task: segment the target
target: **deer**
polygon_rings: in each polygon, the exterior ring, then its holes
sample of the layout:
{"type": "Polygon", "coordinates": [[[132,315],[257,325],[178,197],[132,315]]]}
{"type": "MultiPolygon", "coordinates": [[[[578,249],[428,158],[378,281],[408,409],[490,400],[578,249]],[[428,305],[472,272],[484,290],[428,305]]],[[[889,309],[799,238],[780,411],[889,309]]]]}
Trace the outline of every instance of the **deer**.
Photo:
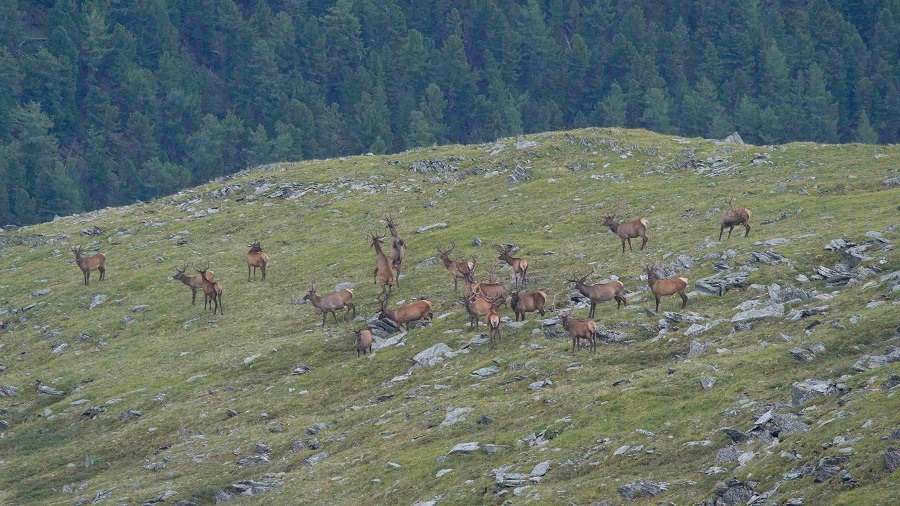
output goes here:
{"type": "Polygon", "coordinates": [[[250,280],[250,274],[251,266],[253,269],[253,278],[256,279],[256,271],[258,267],[261,271],[261,277],[264,282],[266,278],[266,266],[269,258],[267,254],[263,252],[259,241],[257,241],[248,245],[250,249],[246,256],[246,258],[248,269],[248,283],[250,280]]]}
{"type": "Polygon", "coordinates": [[[337,322],[335,310],[345,309],[344,317],[344,321],[346,321],[351,310],[355,319],[356,311],[355,305],[351,302],[353,295],[352,289],[344,289],[336,291],[324,296],[320,296],[316,294],[316,279],[310,285],[308,292],[302,299],[309,302],[323,313],[323,318],[322,325],[325,325],[327,315],[330,311],[336,324],[337,322]]]}
{"type": "MultiPolygon", "coordinates": [[[[626,241],[628,242],[629,250],[633,252],[631,243],[631,239],[639,237],[642,238],[642,244],[639,250],[643,251],[648,241],[646,234],[648,223],[646,219],[642,218],[627,222],[620,223],[616,220],[614,215],[604,215],[604,224],[622,240],[622,253],[624,254],[626,241]]],[[[624,206],[620,205],[619,210],[624,206]]]]}
{"type": "Polygon", "coordinates": [[[734,197],[728,201],[730,209],[726,210],[722,216],[719,240],[721,242],[724,229],[729,228],[728,240],[735,226],[742,225],[746,230],[744,238],[748,236],[751,228],[748,222],[750,218],[751,214],[750,210],[745,208],[734,208],[734,197]]]}
{"type": "Polygon", "coordinates": [[[493,346],[494,342],[495,335],[498,343],[500,339],[500,316],[492,305],[486,317],[486,323],[489,329],[489,345],[493,346]]]}
{"type": "MultiPolygon", "coordinates": [[[[192,305],[195,305],[197,292],[198,290],[203,288],[203,280],[202,275],[198,274],[193,276],[189,276],[185,274],[188,267],[186,262],[182,268],[175,267],[176,273],[173,277],[173,279],[180,281],[192,290],[192,305]]],[[[208,269],[207,276],[212,280],[214,280],[214,272],[208,269]]]]}
{"type": "Polygon", "coordinates": [[[521,295],[519,291],[513,292],[510,304],[515,314],[515,321],[519,321],[519,317],[521,314],[521,320],[525,322],[525,316],[527,312],[539,312],[543,317],[545,314],[544,306],[547,300],[547,296],[545,292],[541,291],[534,291],[521,295]]]}
{"type": "Polygon", "coordinates": [[[575,288],[584,296],[590,299],[590,307],[589,318],[594,318],[597,304],[615,299],[617,303],[617,309],[621,308],[623,304],[627,307],[627,300],[624,295],[624,284],[617,280],[614,280],[607,283],[601,283],[590,285],[584,283],[591,275],[595,273],[595,269],[592,268],[591,272],[579,279],[574,271],[573,278],[568,280],[569,283],[575,284],[575,288]]]}
{"type": "Polygon", "coordinates": [[[499,246],[498,249],[500,253],[499,260],[503,260],[513,268],[514,272],[515,287],[519,288],[519,280],[521,276],[523,288],[527,283],[526,276],[529,265],[528,259],[522,258],[516,258],[511,256],[512,245],[507,245],[505,246],[499,246]]]}
{"type": "Polygon", "coordinates": [[[428,300],[419,300],[394,310],[386,309],[383,302],[378,318],[382,318],[386,317],[392,321],[399,327],[405,324],[408,332],[410,329],[410,323],[422,319],[430,320],[433,318],[432,305],[428,300]]]}
{"type": "Polygon", "coordinates": [[[222,294],[223,290],[221,284],[214,281],[210,270],[209,272],[209,261],[206,268],[201,270],[194,267],[195,271],[200,274],[202,282],[202,286],[204,294],[204,310],[207,310],[207,302],[215,315],[218,310],[219,314],[224,314],[224,308],[222,302],[222,294]]]}
{"type": "Polygon", "coordinates": [[[564,328],[571,334],[573,346],[572,351],[574,353],[580,345],[580,339],[586,339],[590,345],[589,349],[592,353],[596,351],[596,332],[597,330],[596,323],[590,320],[571,319],[571,313],[561,315],[560,321],[564,328]]]}
{"type": "Polygon", "coordinates": [[[367,328],[358,330],[354,330],[355,338],[355,343],[358,359],[360,354],[364,355],[372,352],[373,337],[372,332],[367,328]]]}
{"type": "Polygon", "coordinates": [[[100,274],[100,281],[103,281],[105,277],[105,268],[104,266],[106,258],[101,252],[88,257],[82,257],[83,250],[83,246],[78,246],[71,249],[75,256],[75,262],[83,273],[84,283],[86,287],[89,283],[90,272],[93,270],[98,270],[100,274]]]}
{"type": "MultiPolygon", "coordinates": [[[[501,298],[500,306],[504,305],[508,296],[511,294],[503,283],[499,283],[494,281],[495,278],[494,273],[496,266],[492,266],[487,272],[487,280],[477,283],[477,288],[487,297],[501,298]]],[[[467,279],[467,287],[469,281],[467,279]]]]}
{"type": "Polygon", "coordinates": [[[392,269],[396,272],[396,283],[399,287],[399,278],[405,250],[405,243],[398,233],[395,222],[395,218],[390,215],[382,218],[387,222],[387,226],[391,235],[391,242],[390,261],[392,269]]]}
{"type": "Polygon", "coordinates": [[[371,246],[375,248],[376,254],[376,266],[373,276],[373,284],[380,284],[382,289],[381,293],[375,298],[379,301],[383,295],[385,301],[389,297],[394,284],[394,276],[389,259],[384,253],[381,246],[384,235],[380,236],[374,234],[370,234],[371,246]]]}
{"type": "Polygon", "coordinates": [[[450,248],[445,250],[438,247],[437,249],[445,267],[451,274],[454,278],[454,288],[455,292],[458,292],[458,279],[463,278],[464,279],[471,274],[474,275],[475,263],[474,259],[470,262],[463,261],[461,262],[457,262],[450,260],[450,255],[456,247],[455,241],[450,248]]]}
{"type": "Polygon", "coordinates": [[[472,327],[477,331],[480,318],[489,314],[491,310],[496,310],[499,306],[499,299],[495,298],[488,298],[476,291],[466,296],[465,301],[466,309],[469,315],[469,320],[472,327]]]}
{"type": "Polygon", "coordinates": [[[681,310],[685,308],[689,297],[684,293],[688,283],[688,279],[684,277],[680,277],[671,279],[659,279],[656,273],[656,269],[659,265],[653,267],[642,264],[647,276],[647,281],[656,301],[656,311],[658,314],[660,301],[662,297],[676,294],[680,295],[682,302],[681,310]]]}

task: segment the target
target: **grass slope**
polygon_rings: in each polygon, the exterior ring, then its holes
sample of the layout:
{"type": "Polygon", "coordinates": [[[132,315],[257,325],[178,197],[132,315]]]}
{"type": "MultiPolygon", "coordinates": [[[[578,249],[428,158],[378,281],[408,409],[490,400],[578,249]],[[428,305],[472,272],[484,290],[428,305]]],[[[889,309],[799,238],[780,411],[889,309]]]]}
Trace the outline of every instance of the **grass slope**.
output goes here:
{"type": "MultiPolygon", "coordinates": [[[[822,249],[834,237],[862,243],[873,230],[895,243],[900,190],[881,183],[898,172],[897,146],[793,144],[767,147],[724,145],[633,130],[590,129],[530,136],[526,142],[506,139],[488,145],[440,147],[390,156],[365,156],[269,166],[150,203],[100,211],[5,233],[0,240],[0,366],[0,384],[15,387],[18,397],[0,397],[0,419],[8,421],[0,439],[0,504],[138,504],[155,498],[207,505],[235,494],[234,483],[265,478],[282,485],[243,503],[288,504],[488,504],[699,503],[733,477],[765,493],[794,467],[849,454],[838,475],[817,484],[811,475],[785,481],[762,505],[804,497],[804,504],[897,504],[900,473],[888,474],[882,459],[898,426],[899,390],[881,388],[900,363],[860,372],[852,366],[865,355],[880,355],[897,340],[898,299],[891,280],[834,288],[817,279],[802,284],[794,278],[843,261],[843,254],[822,249]],[[480,346],[402,379],[416,353],[441,342],[458,351],[473,337],[449,275],[441,265],[414,268],[455,240],[457,258],[478,258],[478,277],[497,257],[495,243],[516,243],[531,261],[531,283],[564,305],[570,292],[564,278],[597,265],[597,280],[616,274],[630,293],[628,309],[599,305],[596,322],[626,333],[629,344],[599,344],[597,353],[572,352],[568,338],[548,339],[534,314],[521,329],[505,328],[499,347],[480,346]],[[670,262],[680,255],[690,256],[689,283],[716,274],[714,262],[753,267],[747,284],[804,288],[833,299],[788,303],[788,309],[827,306],[827,312],[794,322],[779,318],[754,322],[750,330],[736,332],[729,320],[694,338],[683,335],[689,324],[660,325],[640,273],[640,261],[670,262]],[[365,237],[393,212],[408,246],[405,275],[391,302],[426,296],[435,303],[435,324],[411,330],[403,344],[357,360],[351,331],[359,322],[326,323],[310,305],[291,305],[317,276],[321,293],[340,282],[353,281],[360,316],[374,315],[373,253],[365,237]],[[754,439],[736,445],[745,462],[717,462],[717,453],[731,444],[721,427],[747,430],[768,409],[795,414],[810,430],[771,440],[754,439]],[[190,304],[190,291],[169,277],[184,261],[211,265],[224,288],[224,316],[214,316],[190,304]],[[619,240],[601,226],[600,212],[624,201],[627,218],[648,218],[648,251],[621,254],[619,240]],[[720,210],[729,196],[753,210],[752,235],[716,243],[720,210]],[[82,242],[107,254],[107,280],[84,287],[68,248],[82,242]],[[791,384],[811,378],[845,382],[850,393],[817,398],[801,406],[789,406],[791,384]],[[245,244],[258,238],[271,258],[267,282],[246,282],[245,244]],[[517,488],[499,486],[491,470],[525,473],[550,460],[550,472],[517,488]],[[617,489],[640,478],[669,485],[658,496],[624,500],[617,489]],[[419,174],[408,167],[425,158],[446,160],[460,169],[454,174],[419,174]],[[496,453],[446,454],[456,443],[504,444],[496,453]],[[826,348],[808,363],[792,359],[788,350],[821,342],[826,348]],[[747,263],[752,251],[774,250],[791,261],[774,264],[747,263]],[[530,181],[509,185],[507,177],[518,164],[532,172],[530,181]],[[712,177],[693,161],[732,167],[731,173],[712,177]],[[457,424],[442,426],[448,411],[471,408],[457,424]],[[485,380],[471,372],[495,364],[499,372],[485,380]],[[687,359],[692,339],[710,347],[687,359]],[[267,461],[255,457],[257,442],[270,446],[267,461]],[[65,395],[38,394],[38,380],[65,395]],[[754,246],[754,241],[787,238],[787,244],[754,246]],[[307,375],[290,374],[298,362],[312,367],[307,375]],[[312,466],[305,460],[323,451],[329,456],[312,466]],[[710,391],[699,387],[700,378],[716,378],[710,391]],[[297,198],[268,197],[283,187],[297,198]],[[89,310],[94,294],[106,295],[106,301],[89,310]],[[442,222],[448,226],[417,233],[418,228],[442,222]],[[553,383],[532,391],[528,385],[546,379],[553,383]],[[100,236],[79,235],[90,227],[100,227],[100,236]]],[[[692,294],[686,311],[714,319],[729,319],[750,299],[768,300],[765,288],[747,286],[718,297],[692,294]]],[[[898,250],[871,248],[864,263],[886,274],[900,270],[898,250]]],[[[678,310],[677,297],[663,299],[661,312],[678,310]]]]}

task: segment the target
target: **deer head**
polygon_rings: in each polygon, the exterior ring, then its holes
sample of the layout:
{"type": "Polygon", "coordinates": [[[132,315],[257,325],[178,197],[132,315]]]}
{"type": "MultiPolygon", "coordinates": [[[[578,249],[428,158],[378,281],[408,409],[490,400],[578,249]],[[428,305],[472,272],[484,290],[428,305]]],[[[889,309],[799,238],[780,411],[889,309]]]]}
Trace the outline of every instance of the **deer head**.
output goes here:
{"type": "Polygon", "coordinates": [[[249,247],[251,253],[256,252],[261,252],[262,250],[261,246],[259,241],[256,241],[248,245],[248,249],[249,247]]]}

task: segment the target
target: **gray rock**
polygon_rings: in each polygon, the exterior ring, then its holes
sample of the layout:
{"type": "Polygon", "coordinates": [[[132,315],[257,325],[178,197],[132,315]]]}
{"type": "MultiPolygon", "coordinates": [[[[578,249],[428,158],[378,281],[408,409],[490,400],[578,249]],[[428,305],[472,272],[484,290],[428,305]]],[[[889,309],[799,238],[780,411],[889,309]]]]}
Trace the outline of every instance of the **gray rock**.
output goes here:
{"type": "Polygon", "coordinates": [[[421,368],[430,367],[444,361],[448,355],[453,353],[450,347],[443,343],[438,343],[433,346],[426,349],[416,355],[413,359],[414,364],[412,368],[421,368]]]}
{"type": "Polygon", "coordinates": [[[531,477],[541,477],[545,475],[549,472],[550,468],[551,461],[547,460],[540,463],[536,465],[533,469],[530,474],[531,477]]]}
{"type": "Polygon", "coordinates": [[[780,304],[774,304],[762,309],[755,309],[741,312],[732,317],[731,321],[739,323],[746,322],[750,322],[768,318],[783,317],[785,310],[784,305],[780,304]]]}
{"type": "MultiPolygon", "coordinates": [[[[507,445],[485,444],[482,449],[486,454],[491,455],[507,449],[511,446],[507,445]]],[[[481,423],[483,422],[478,422],[481,423]]]]}
{"type": "Polygon", "coordinates": [[[806,348],[797,347],[792,349],[788,351],[793,359],[802,362],[812,362],[815,358],[815,353],[806,348]]]}
{"type": "Polygon", "coordinates": [[[311,426],[306,429],[306,433],[309,435],[313,435],[317,434],[323,430],[327,429],[330,426],[327,424],[322,422],[318,422],[311,426]]]}
{"type": "MultiPolygon", "coordinates": [[[[238,482],[228,487],[224,493],[227,495],[233,494],[243,496],[253,496],[263,494],[275,489],[283,485],[283,481],[275,481],[275,479],[284,473],[268,473],[258,480],[246,480],[238,482]]],[[[219,503],[218,494],[215,500],[219,503]]]]}
{"type": "Polygon", "coordinates": [[[785,319],[789,321],[799,321],[800,319],[815,315],[824,313],[828,310],[828,306],[817,307],[804,309],[793,309],[786,315],[785,319]]]}
{"type": "Polygon", "coordinates": [[[89,309],[93,309],[99,305],[104,303],[108,297],[104,294],[100,294],[94,293],[96,294],[92,294],[90,302],[89,309]]]}
{"type": "Polygon", "coordinates": [[[52,289],[46,288],[45,289],[41,289],[34,292],[30,294],[30,297],[34,298],[35,297],[39,297],[44,296],[50,293],[52,289]]]}
{"type": "Polygon", "coordinates": [[[472,244],[474,247],[478,247],[483,245],[483,243],[482,241],[478,236],[474,237],[472,244]]]}
{"type": "Polygon", "coordinates": [[[729,427],[725,427],[721,429],[733,442],[738,443],[749,439],[750,437],[749,435],[739,430],[729,427]]]}
{"type": "Polygon", "coordinates": [[[53,349],[51,353],[55,354],[59,354],[63,352],[68,349],[69,345],[67,343],[63,343],[61,344],[60,344],[54,348],[53,349]]]}
{"type": "Polygon", "coordinates": [[[887,187],[892,188],[900,187],[900,177],[894,177],[892,178],[885,179],[881,182],[887,187]]]}
{"type": "Polygon", "coordinates": [[[728,144],[735,144],[742,145],[746,144],[738,133],[736,131],[721,141],[722,142],[728,144]]]}
{"type": "Polygon", "coordinates": [[[448,453],[448,455],[459,454],[466,454],[471,453],[478,450],[480,447],[479,443],[475,442],[469,442],[465,443],[460,443],[454,446],[448,453]]]}
{"type": "Polygon", "coordinates": [[[724,485],[726,486],[715,490],[715,493],[720,499],[714,504],[719,505],[731,506],[741,504],[747,504],[754,495],[752,487],[748,484],[735,480],[731,480],[724,485]]]}
{"type": "Polygon", "coordinates": [[[549,379],[546,379],[531,383],[528,388],[530,389],[528,390],[538,390],[544,388],[545,386],[549,386],[553,384],[551,380],[549,379]]]}
{"type": "Polygon", "coordinates": [[[508,177],[508,182],[510,185],[525,181],[531,178],[531,174],[529,170],[517,164],[508,177]]]}
{"type": "Polygon", "coordinates": [[[325,460],[329,455],[328,453],[323,451],[315,454],[308,458],[303,460],[303,464],[307,466],[313,466],[325,460]]]}
{"type": "Polygon", "coordinates": [[[469,407],[463,407],[461,408],[456,408],[448,411],[443,422],[439,425],[442,427],[448,427],[453,425],[461,421],[465,421],[465,414],[474,410],[469,407]]]}
{"type": "Polygon", "coordinates": [[[416,266],[416,269],[419,269],[434,265],[441,263],[441,259],[440,261],[437,257],[430,257],[422,262],[416,266]]]}
{"type": "Polygon", "coordinates": [[[753,251],[751,254],[750,262],[756,262],[761,263],[769,265],[776,264],[783,261],[786,261],[787,259],[781,255],[771,250],[767,250],[763,252],[753,251]]]}
{"type": "Polygon", "coordinates": [[[792,383],[791,388],[791,406],[798,406],[804,404],[810,400],[822,396],[833,395],[836,391],[835,386],[827,381],[808,379],[805,381],[792,383]]]}
{"type": "Polygon", "coordinates": [[[708,390],[712,389],[717,379],[713,378],[702,378],[697,381],[698,382],[704,390],[708,390]]]}
{"type": "Polygon", "coordinates": [[[830,251],[839,251],[849,247],[854,243],[850,243],[842,238],[838,238],[831,241],[823,247],[824,249],[830,251]]]}
{"type": "Polygon", "coordinates": [[[302,375],[307,373],[311,371],[310,367],[303,364],[298,364],[293,368],[292,373],[292,375],[302,375]]]}
{"type": "Polygon", "coordinates": [[[687,355],[689,358],[697,355],[708,349],[711,346],[707,343],[703,343],[695,340],[691,340],[689,349],[687,355]]]}
{"type": "Polygon", "coordinates": [[[334,289],[335,293],[337,291],[348,289],[352,289],[355,285],[354,283],[347,281],[335,285],[334,289]]]}
{"type": "Polygon", "coordinates": [[[451,468],[446,468],[438,471],[435,475],[436,478],[439,478],[453,471],[453,469],[451,468]]]}
{"type": "Polygon", "coordinates": [[[498,372],[499,368],[496,366],[490,366],[481,368],[472,372],[471,375],[482,378],[486,378],[492,376],[498,372]]]}
{"type": "Polygon", "coordinates": [[[418,229],[418,233],[423,233],[433,229],[438,229],[447,228],[448,224],[444,222],[440,222],[432,225],[424,226],[418,229]]]}
{"type": "Polygon", "coordinates": [[[737,449],[734,445],[730,445],[717,451],[716,458],[716,463],[729,463],[738,461],[738,453],[737,449]]]}
{"type": "Polygon", "coordinates": [[[654,497],[668,489],[669,484],[664,482],[658,483],[643,479],[632,482],[618,488],[617,491],[622,498],[627,499],[633,499],[643,497],[654,497]]]}
{"type": "Polygon", "coordinates": [[[137,305],[132,307],[132,312],[140,312],[148,310],[151,306],[144,304],[140,305],[137,305]]]}
{"type": "Polygon", "coordinates": [[[885,467],[890,474],[897,470],[900,466],[900,450],[893,448],[888,448],[885,453],[884,458],[885,467]]]}
{"type": "Polygon", "coordinates": [[[705,320],[705,318],[699,315],[693,314],[684,314],[675,312],[665,311],[663,314],[664,318],[669,321],[675,323],[696,323],[700,321],[705,320]]]}
{"type": "Polygon", "coordinates": [[[442,174],[450,173],[459,171],[457,167],[444,160],[439,160],[425,159],[414,163],[408,168],[410,170],[425,174],[437,173],[442,174]]]}

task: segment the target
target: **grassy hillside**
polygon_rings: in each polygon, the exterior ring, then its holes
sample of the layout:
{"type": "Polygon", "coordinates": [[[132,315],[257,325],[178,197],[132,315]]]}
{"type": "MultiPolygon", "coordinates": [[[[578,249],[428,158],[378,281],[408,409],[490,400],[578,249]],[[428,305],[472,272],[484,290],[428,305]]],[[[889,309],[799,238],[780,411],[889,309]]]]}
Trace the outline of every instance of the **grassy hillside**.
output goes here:
{"type": "MultiPolygon", "coordinates": [[[[390,156],[367,156],[268,166],[150,203],[106,210],[3,233],[0,239],[0,386],[16,397],[0,397],[0,504],[139,504],[154,500],[171,504],[208,504],[229,499],[249,504],[520,504],[669,503],[746,504],[894,504],[900,497],[900,474],[886,470],[885,452],[900,445],[899,361],[900,275],[898,217],[900,190],[882,182],[899,175],[897,146],[795,144],[758,147],[657,135],[641,130],[589,129],[472,146],[449,146],[390,156]],[[531,262],[530,283],[566,307],[573,292],[564,279],[596,267],[595,281],[616,274],[628,290],[629,307],[598,306],[596,321],[608,330],[596,353],[571,352],[571,341],[532,313],[523,326],[506,325],[499,345],[491,349],[466,327],[466,313],[442,264],[418,266],[455,241],[455,258],[477,258],[479,279],[497,256],[496,243],[516,243],[531,262]],[[434,304],[434,324],[415,328],[394,345],[357,360],[352,332],[362,321],[321,324],[321,312],[297,303],[314,277],[323,293],[339,283],[352,282],[360,320],[375,315],[374,257],[366,233],[385,232],[381,214],[393,212],[408,247],[403,278],[390,303],[427,296],[434,304]],[[665,298],[656,316],[639,263],[659,261],[668,273],[690,278],[689,291],[703,278],[747,275],[722,296],[692,292],[683,312],[677,298],[665,298]],[[190,290],[170,278],[176,265],[208,262],[224,287],[224,316],[190,305],[190,290]],[[622,254],[618,238],[602,227],[600,215],[622,203],[625,217],[648,219],[648,251],[622,254]],[[717,242],[719,217],[729,196],[752,210],[752,233],[717,242]],[[84,286],[69,249],[76,243],[107,254],[107,280],[84,286]],[[246,281],[246,244],[259,239],[271,259],[267,281],[246,281]],[[413,368],[413,356],[442,342],[457,353],[430,367],[413,368]],[[792,383],[822,379],[823,396],[792,401],[792,383]],[[841,271],[855,251],[858,263],[837,287],[816,273],[820,266],[841,271]],[[731,318],[751,308],[778,315],[744,323],[731,318]],[[475,452],[448,454],[456,444],[478,442],[475,452]],[[865,248],[824,247],[839,237],[865,248]],[[511,184],[508,176],[529,170],[530,180],[511,184]],[[409,169],[414,166],[454,168],[429,174],[409,169]],[[39,393],[36,382],[59,392],[39,393]],[[291,374],[302,363],[310,372],[291,374]]],[[[513,272],[506,266],[497,272],[510,282],[513,272]]]]}

